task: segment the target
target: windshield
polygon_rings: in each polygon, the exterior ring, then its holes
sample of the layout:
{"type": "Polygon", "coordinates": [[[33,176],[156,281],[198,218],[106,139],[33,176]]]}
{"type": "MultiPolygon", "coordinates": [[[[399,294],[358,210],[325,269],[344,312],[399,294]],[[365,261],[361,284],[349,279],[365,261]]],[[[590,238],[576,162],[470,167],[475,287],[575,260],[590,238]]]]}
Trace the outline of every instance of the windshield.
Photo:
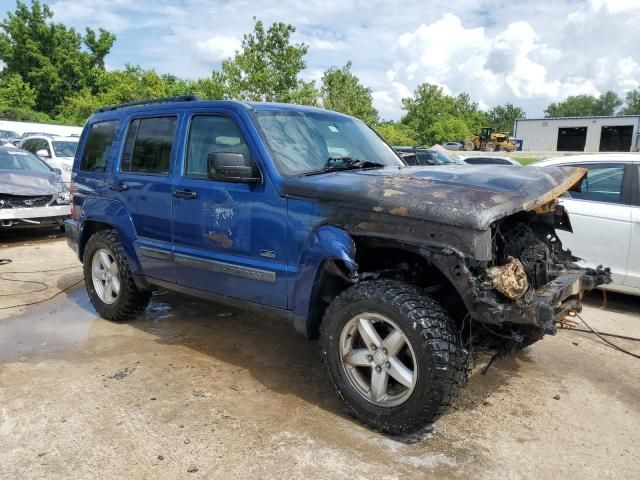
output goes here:
{"type": "Polygon", "coordinates": [[[47,164],[34,155],[23,150],[0,148],[0,170],[16,170],[40,172],[51,172],[52,170],[47,164]]]}
{"type": "Polygon", "coordinates": [[[440,152],[435,150],[431,150],[430,153],[431,154],[433,159],[439,164],[445,165],[446,164],[453,164],[457,162],[450,156],[442,152],[440,152]]]}
{"type": "Polygon", "coordinates": [[[264,112],[256,112],[257,123],[279,171],[288,176],[322,171],[326,168],[328,160],[341,157],[384,165],[400,166],[404,165],[392,149],[379,138],[376,133],[360,121],[349,117],[344,117],[322,112],[264,112]]]}
{"type": "Polygon", "coordinates": [[[78,142],[70,141],[52,141],[54,152],[57,157],[74,157],[78,146],[78,142]]]}

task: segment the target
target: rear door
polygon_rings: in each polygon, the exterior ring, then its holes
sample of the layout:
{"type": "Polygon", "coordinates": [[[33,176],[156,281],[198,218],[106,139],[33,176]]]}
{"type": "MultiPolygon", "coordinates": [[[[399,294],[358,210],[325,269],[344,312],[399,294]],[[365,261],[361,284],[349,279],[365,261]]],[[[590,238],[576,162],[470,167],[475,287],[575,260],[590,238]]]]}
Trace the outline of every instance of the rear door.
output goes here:
{"type": "Polygon", "coordinates": [[[231,112],[218,110],[192,114],[188,122],[181,172],[177,173],[173,187],[174,246],[177,282],[184,286],[279,308],[287,308],[286,263],[286,200],[280,197],[266,177],[256,186],[207,177],[207,158],[214,153],[234,153],[244,155],[245,165],[257,167],[255,145],[240,119],[231,112]]]}
{"type": "Polygon", "coordinates": [[[176,154],[175,141],[181,115],[175,112],[160,112],[134,116],[129,119],[123,147],[120,154],[118,167],[108,181],[107,186],[111,197],[125,204],[132,218],[137,235],[135,243],[136,250],[141,263],[144,275],[175,283],[175,270],[173,262],[172,229],[172,204],[171,189],[173,160],[176,154]]]}
{"type": "Polygon", "coordinates": [[[588,173],[581,185],[581,192],[568,192],[561,198],[561,202],[569,214],[574,233],[562,231],[557,232],[565,248],[569,249],[573,254],[582,259],[582,265],[594,268],[600,265],[611,268],[613,284],[623,285],[627,274],[627,266],[630,254],[631,226],[632,215],[628,191],[625,187],[631,177],[631,165],[623,163],[605,163],[597,164],[590,163],[582,165],[572,163],[568,166],[588,168],[588,173]]]}

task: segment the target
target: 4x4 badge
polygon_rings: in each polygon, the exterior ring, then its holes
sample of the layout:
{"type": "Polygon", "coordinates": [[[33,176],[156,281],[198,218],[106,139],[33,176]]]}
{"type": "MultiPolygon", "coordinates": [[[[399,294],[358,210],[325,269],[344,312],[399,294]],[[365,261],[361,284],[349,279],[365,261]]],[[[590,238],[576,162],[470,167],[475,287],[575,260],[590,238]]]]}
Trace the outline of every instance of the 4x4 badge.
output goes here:
{"type": "Polygon", "coordinates": [[[276,256],[276,255],[275,251],[262,249],[260,251],[260,256],[268,258],[275,258],[276,256]]]}

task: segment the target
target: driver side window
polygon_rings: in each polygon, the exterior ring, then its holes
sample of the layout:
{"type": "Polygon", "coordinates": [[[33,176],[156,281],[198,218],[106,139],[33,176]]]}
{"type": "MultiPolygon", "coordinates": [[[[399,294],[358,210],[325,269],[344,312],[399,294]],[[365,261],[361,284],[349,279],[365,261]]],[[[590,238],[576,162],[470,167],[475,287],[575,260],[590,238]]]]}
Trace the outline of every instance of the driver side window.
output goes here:
{"type": "Polygon", "coordinates": [[[188,143],[186,153],[186,176],[194,178],[207,178],[208,159],[210,154],[217,153],[232,153],[241,154],[244,158],[245,166],[251,166],[256,168],[255,162],[240,130],[233,120],[227,117],[212,115],[199,115],[193,117],[190,124],[188,143]]]}

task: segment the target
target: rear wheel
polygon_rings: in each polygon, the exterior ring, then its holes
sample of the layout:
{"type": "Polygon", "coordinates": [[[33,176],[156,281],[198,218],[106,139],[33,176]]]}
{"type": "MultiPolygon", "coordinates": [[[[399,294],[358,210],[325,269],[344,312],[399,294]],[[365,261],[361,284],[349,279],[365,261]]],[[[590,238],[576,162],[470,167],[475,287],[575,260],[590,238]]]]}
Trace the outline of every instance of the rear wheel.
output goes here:
{"type": "Polygon", "coordinates": [[[328,308],[321,327],[321,351],[330,377],[339,396],[355,416],[368,425],[391,434],[411,433],[434,421],[454,399],[459,388],[466,380],[467,353],[462,347],[454,326],[436,300],[423,294],[419,288],[396,281],[379,280],[357,284],[339,295],[328,308]]]}
{"type": "Polygon", "coordinates": [[[472,151],[475,149],[475,145],[474,142],[470,141],[466,141],[464,145],[464,149],[467,151],[472,151]]]}
{"type": "Polygon", "coordinates": [[[135,284],[121,243],[116,232],[112,230],[102,230],[93,235],[87,243],[83,257],[84,277],[85,285],[91,301],[94,307],[102,317],[110,320],[121,321],[130,320],[146,308],[150,299],[150,292],[139,290],[135,284]]]}

